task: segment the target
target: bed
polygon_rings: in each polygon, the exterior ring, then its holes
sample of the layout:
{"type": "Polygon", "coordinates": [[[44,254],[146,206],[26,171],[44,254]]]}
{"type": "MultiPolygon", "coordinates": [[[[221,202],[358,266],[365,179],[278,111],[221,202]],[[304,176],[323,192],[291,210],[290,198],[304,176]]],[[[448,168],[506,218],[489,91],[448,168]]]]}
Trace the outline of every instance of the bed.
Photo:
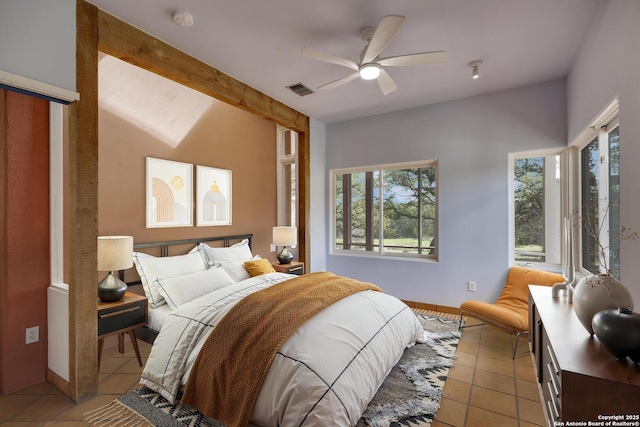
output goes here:
{"type": "MultiPolygon", "coordinates": [[[[192,249],[193,247],[203,243],[216,245],[222,247],[229,247],[232,245],[246,240],[250,249],[252,245],[253,234],[240,234],[238,235],[222,236],[164,241],[141,243],[134,244],[134,251],[138,252],[142,252],[161,257],[168,257],[174,255],[181,250],[186,251],[192,249]]],[[[149,307],[149,321],[147,326],[136,329],[136,337],[152,345],[162,326],[172,311],[168,305],[163,304],[157,307],[149,307]]],[[[119,272],[120,279],[126,283],[130,288],[130,290],[141,295],[145,295],[141,279],[138,274],[133,280],[125,280],[125,270],[119,272]]]]}
{"type": "MultiPolygon", "coordinates": [[[[270,271],[263,260],[251,253],[247,235],[198,240],[187,242],[197,245],[186,254],[162,259],[142,257],[142,263],[172,264],[180,274],[166,278],[156,276],[155,283],[163,288],[164,303],[158,300],[159,293],[145,286],[152,313],[156,310],[164,320],[148,333],[155,335],[152,350],[141,377],[141,384],[159,393],[171,402],[180,400],[231,426],[300,426],[355,425],[380,386],[407,347],[425,340],[424,331],[412,310],[399,300],[381,292],[376,286],[322,272],[298,276],[270,271]],[[184,261],[197,259],[194,254],[201,255],[207,269],[189,273],[184,261]],[[238,275],[235,257],[240,257],[247,271],[255,272],[255,264],[265,269],[254,276],[238,275]],[[225,246],[211,250],[206,242],[222,241],[225,246]]],[[[149,268],[140,268],[138,259],[135,263],[143,283],[150,280],[149,268]]],[[[156,266],[158,274],[166,274],[167,270],[156,266]]],[[[173,242],[160,242],[166,247],[173,242]]]]}

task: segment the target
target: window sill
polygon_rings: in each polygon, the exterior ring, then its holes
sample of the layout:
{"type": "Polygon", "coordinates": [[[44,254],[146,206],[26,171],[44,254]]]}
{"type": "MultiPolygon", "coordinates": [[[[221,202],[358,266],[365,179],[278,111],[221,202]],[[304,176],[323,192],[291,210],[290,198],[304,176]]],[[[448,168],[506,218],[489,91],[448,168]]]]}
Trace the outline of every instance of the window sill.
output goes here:
{"type": "Polygon", "coordinates": [[[380,259],[396,261],[424,262],[431,263],[438,263],[437,258],[425,256],[426,255],[395,255],[383,254],[348,251],[331,251],[330,255],[338,256],[351,257],[367,258],[380,260],[380,259]]]}
{"type": "Polygon", "coordinates": [[[512,261],[511,266],[529,267],[530,268],[556,273],[562,273],[562,265],[560,264],[547,263],[525,262],[512,261]]]}

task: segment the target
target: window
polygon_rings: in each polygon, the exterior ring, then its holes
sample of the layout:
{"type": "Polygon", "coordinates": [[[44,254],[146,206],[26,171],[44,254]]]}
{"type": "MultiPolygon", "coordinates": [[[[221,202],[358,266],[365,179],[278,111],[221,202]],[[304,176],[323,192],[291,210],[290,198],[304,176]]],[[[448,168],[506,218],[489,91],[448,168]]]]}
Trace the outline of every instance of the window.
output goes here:
{"type": "Polygon", "coordinates": [[[512,263],[542,263],[554,265],[561,265],[561,219],[563,215],[562,182],[564,155],[562,150],[550,151],[513,154],[510,155],[510,225],[512,263]]]}
{"type": "Polygon", "coordinates": [[[277,193],[278,205],[278,225],[283,226],[297,226],[297,201],[296,172],[298,135],[296,132],[277,126],[277,175],[278,189],[277,193]]]}
{"type": "Polygon", "coordinates": [[[352,170],[342,170],[332,171],[333,253],[354,253],[406,257],[436,258],[437,252],[437,161],[416,163],[377,166],[352,170]]]}
{"type": "Polygon", "coordinates": [[[619,214],[619,194],[620,160],[619,127],[618,121],[615,117],[605,125],[592,131],[587,144],[580,148],[579,162],[580,166],[580,201],[579,205],[581,248],[580,265],[583,270],[592,273],[603,272],[607,270],[618,279],[620,270],[619,259],[619,233],[620,229],[619,214]]]}

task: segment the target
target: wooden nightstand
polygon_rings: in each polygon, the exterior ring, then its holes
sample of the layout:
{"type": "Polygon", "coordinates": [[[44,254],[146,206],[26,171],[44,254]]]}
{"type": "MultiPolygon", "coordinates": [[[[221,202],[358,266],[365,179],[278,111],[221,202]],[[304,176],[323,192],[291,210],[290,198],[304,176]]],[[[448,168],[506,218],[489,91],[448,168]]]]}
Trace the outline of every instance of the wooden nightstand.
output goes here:
{"type": "Polygon", "coordinates": [[[135,329],[146,325],[148,321],[148,306],[146,297],[129,292],[126,292],[122,299],[116,302],[98,302],[98,320],[99,366],[100,363],[104,339],[109,336],[118,334],[119,346],[119,352],[124,353],[124,334],[128,332],[139,364],[142,368],[142,362],[135,334],[135,329]]]}
{"type": "Polygon", "coordinates": [[[279,272],[297,275],[304,275],[304,263],[297,261],[292,261],[291,263],[287,264],[271,263],[276,271],[279,272]]]}

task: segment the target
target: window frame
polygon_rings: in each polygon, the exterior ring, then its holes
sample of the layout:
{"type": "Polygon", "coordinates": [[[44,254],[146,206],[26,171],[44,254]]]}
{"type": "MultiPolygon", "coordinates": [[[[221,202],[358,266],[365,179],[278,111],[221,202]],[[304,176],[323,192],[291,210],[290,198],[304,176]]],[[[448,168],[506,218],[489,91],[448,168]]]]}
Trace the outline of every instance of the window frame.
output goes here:
{"type": "Polygon", "coordinates": [[[407,261],[438,262],[439,252],[438,248],[439,222],[439,163],[437,159],[423,161],[387,164],[359,167],[334,169],[330,170],[330,255],[351,256],[380,259],[381,258],[407,261]],[[422,168],[431,168],[432,166],[435,170],[434,242],[434,254],[412,254],[389,252],[384,251],[383,217],[384,213],[384,197],[379,197],[378,203],[379,221],[379,235],[378,252],[344,249],[337,249],[336,243],[336,175],[372,172],[379,172],[379,179],[383,180],[384,170],[396,170],[422,168]]]}
{"type": "Polygon", "coordinates": [[[49,101],[49,111],[50,126],[49,133],[49,146],[50,154],[49,158],[50,176],[50,199],[49,203],[50,213],[50,276],[51,286],[58,286],[68,290],[68,284],[64,283],[64,257],[65,253],[64,248],[64,140],[63,132],[64,124],[64,106],[57,102],[49,101]]]}
{"type": "Polygon", "coordinates": [[[277,226],[290,226],[297,227],[298,217],[297,206],[294,199],[293,204],[290,196],[291,192],[287,180],[286,166],[295,165],[295,179],[296,183],[295,194],[296,201],[299,196],[299,190],[298,185],[299,181],[298,152],[298,133],[277,124],[276,130],[277,132],[276,151],[277,149],[276,160],[277,198],[277,226]],[[287,132],[291,132],[293,140],[294,150],[294,154],[286,154],[285,148],[287,132]],[[296,210],[292,215],[287,215],[288,210],[288,206],[296,210]],[[293,216],[293,220],[289,221],[289,216],[293,216]]]}
{"type": "MultiPolygon", "coordinates": [[[[552,271],[561,271],[564,261],[563,257],[565,253],[564,242],[562,236],[562,230],[563,218],[567,217],[569,211],[568,196],[569,166],[567,148],[562,147],[511,153],[508,154],[508,207],[509,241],[508,245],[510,266],[519,265],[532,267],[538,269],[552,271]],[[525,261],[516,261],[515,251],[515,161],[519,159],[541,157],[545,158],[559,156],[560,174],[560,180],[559,187],[560,195],[559,207],[552,203],[548,203],[547,192],[545,192],[544,227],[545,227],[543,251],[545,258],[545,262],[525,261]],[[549,262],[546,253],[556,251],[560,262],[549,262]],[[551,241],[550,237],[555,234],[559,237],[556,241],[557,248],[548,249],[547,243],[551,241]],[[557,217],[557,222],[550,227],[547,218],[554,215],[554,211],[558,212],[557,217]]],[[[546,188],[549,175],[545,174],[544,183],[546,188]]]]}
{"type": "MultiPolygon", "coordinates": [[[[583,215],[583,192],[582,169],[583,165],[582,158],[582,150],[597,139],[598,151],[598,212],[602,213],[608,209],[609,191],[610,156],[609,149],[609,134],[614,130],[620,127],[618,100],[615,100],[605,111],[588,129],[583,132],[578,140],[571,145],[576,151],[574,162],[576,166],[575,195],[577,218],[577,226],[574,231],[574,238],[577,242],[577,249],[573,264],[577,266],[576,271],[582,277],[594,274],[583,266],[583,225],[581,219],[583,215]],[[603,156],[607,157],[603,164],[603,156]],[[605,150],[606,154],[603,154],[603,147],[605,150]]],[[[608,240],[610,231],[609,227],[610,223],[606,221],[604,226],[599,230],[599,240],[608,240]]],[[[604,272],[602,257],[609,257],[609,247],[606,247],[604,255],[599,253],[599,271],[604,272]]],[[[599,216],[598,222],[602,221],[599,216]]]]}

